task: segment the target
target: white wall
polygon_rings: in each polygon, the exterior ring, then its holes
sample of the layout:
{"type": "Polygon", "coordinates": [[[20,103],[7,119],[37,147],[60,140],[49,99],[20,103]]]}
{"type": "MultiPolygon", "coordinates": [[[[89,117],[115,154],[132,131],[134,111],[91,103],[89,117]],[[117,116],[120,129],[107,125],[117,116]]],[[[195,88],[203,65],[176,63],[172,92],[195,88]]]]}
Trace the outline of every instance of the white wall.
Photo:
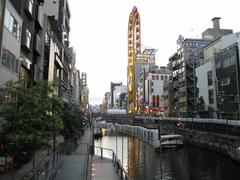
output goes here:
{"type": "MultiPolygon", "coordinates": [[[[213,89],[213,86],[209,87],[208,86],[208,81],[207,72],[213,70],[213,63],[210,61],[205,64],[195,69],[196,76],[198,80],[197,81],[197,88],[199,88],[199,93],[198,98],[202,96],[206,105],[209,105],[209,99],[208,94],[209,96],[208,91],[209,89],[213,89]]],[[[214,85],[214,82],[213,83],[214,85]]]]}
{"type": "Polygon", "coordinates": [[[114,93],[113,91],[114,97],[114,103],[113,103],[115,108],[119,108],[118,105],[120,105],[116,102],[120,100],[120,94],[125,93],[127,93],[127,89],[126,85],[122,85],[120,86],[115,86],[114,89],[114,93]]]}
{"type": "Polygon", "coordinates": [[[158,95],[159,97],[160,99],[163,94],[164,96],[164,80],[161,80],[161,76],[163,75],[165,79],[165,76],[167,76],[167,81],[169,78],[170,74],[156,73],[148,73],[148,76],[145,81],[145,92],[146,98],[145,100],[149,102],[149,105],[153,104],[152,103],[152,97],[153,95],[156,96],[158,95]],[[155,77],[155,80],[152,80],[152,75],[153,75],[156,77],[156,75],[160,76],[159,77],[159,81],[158,79],[157,81],[155,77]],[[148,81],[149,79],[150,83],[148,85],[148,81]],[[153,89],[153,92],[150,90],[153,89]],[[149,96],[148,98],[148,94],[149,92],[149,96]],[[153,86],[152,84],[153,81],[153,86]]]}
{"type": "Polygon", "coordinates": [[[59,8],[59,0],[54,0],[56,2],[54,3],[53,4],[53,0],[47,0],[48,1],[44,1],[44,5],[39,7],[39,8],[41,12],[42,13],[47,14],[49,16],[55,16],[55,19],[58,20],[59,16],[58,18],[59,8]]]}

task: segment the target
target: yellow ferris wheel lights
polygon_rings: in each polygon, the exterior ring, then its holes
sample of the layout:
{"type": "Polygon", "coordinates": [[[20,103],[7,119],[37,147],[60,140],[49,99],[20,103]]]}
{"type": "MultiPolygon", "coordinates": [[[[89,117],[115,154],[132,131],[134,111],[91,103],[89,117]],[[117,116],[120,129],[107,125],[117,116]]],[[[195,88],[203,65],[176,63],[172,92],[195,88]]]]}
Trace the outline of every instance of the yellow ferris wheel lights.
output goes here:
{"type": "Polygon", "coordinates": [[[129,16],[128,29],[128,70],[127,75],[128,83],[127,81],[128,91],[128,111],[129,113],[133,113],[136,112],[136,105],[135,107],[136,102],[135,93],[136,95],[135,82],[135,66],[136,58],[135,58],[137,53],[141,52],[141,45],[140,47],[141,42],[141,38],[140,29],[141,31],[140,24],[140,15],[138,11],[136,6],[134,6],[129,16]]]}

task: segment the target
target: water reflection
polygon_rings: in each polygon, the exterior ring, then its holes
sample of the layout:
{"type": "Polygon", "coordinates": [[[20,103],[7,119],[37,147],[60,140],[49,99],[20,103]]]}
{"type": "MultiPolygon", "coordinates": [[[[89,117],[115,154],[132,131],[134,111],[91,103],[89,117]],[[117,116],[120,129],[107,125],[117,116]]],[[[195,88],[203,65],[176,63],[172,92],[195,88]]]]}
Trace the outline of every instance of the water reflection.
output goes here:
{"type": "MultiPolygon", "coordinates": [[[[214,152],[187,145],[183,148],[173,151],[164,151],[161,153],[162,167],[162,179],[165,180],[239,180],[240,165],[235,163],[225,156],[214,152]]],[[[95,146],[100,146],[112,149],[117,153],[121,163],[123,159],[124,168],[128,171],[129,175],[132,179],[140,180],[161,179],[160,162],[160,153],[155,151],[152,147],[142,142],[135,138],[123,136],[104,136],[104,137],[95,141],[95,146]]],[[[112,157],[109,154],[108,157],[112,157]]]]}

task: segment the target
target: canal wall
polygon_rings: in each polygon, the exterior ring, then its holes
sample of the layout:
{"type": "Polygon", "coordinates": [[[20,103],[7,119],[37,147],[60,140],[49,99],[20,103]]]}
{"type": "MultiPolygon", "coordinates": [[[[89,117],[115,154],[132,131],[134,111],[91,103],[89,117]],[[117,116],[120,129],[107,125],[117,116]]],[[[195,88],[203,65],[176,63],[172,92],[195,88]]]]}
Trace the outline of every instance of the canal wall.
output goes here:
{"type": "MultiPolygon", "coordinates": [[[[155,121],[151,120],[151,123],[147,123],[148,121],[143,120],[137,122],[133,119],[131,125],[137,126],[141,126],[148,129],[158,129],[161,125],[163,132],[179,134],[183,135],[185,142],[199,147],[218,152],[229,156],[229,150],[231,150],[233,146],[235,147],[240,147],[240,137],[235,135],[236,133],[236,128],[240,128],[228,124],[227,126],[223,124],[216,124],[204,122],[205,123],[189,121],[182,122],[170,120],[163,121],[159,125],[159,121],[155,121]],[[222,131],[224,133],[218,133],[222,131]]],[[[112,123],[116,122],[116,119],[114,122],[110,122],[112,123]]],[[[121,124],[124,125],[123,121],[121,124]]]]}
{"type": "Polygon", "coordinates": [[[184,139],[186,143],[190,144],[203,148],[221,153],[227,155],[228,155],[228,151],[231,149],[230,144],[236,141],[235,137],[227,137],[221,134],[210,134],[205,132],[197,131],[195,129],[195,131],[180,129],[175,129],[175,133],[183,135],[184,139]]]}

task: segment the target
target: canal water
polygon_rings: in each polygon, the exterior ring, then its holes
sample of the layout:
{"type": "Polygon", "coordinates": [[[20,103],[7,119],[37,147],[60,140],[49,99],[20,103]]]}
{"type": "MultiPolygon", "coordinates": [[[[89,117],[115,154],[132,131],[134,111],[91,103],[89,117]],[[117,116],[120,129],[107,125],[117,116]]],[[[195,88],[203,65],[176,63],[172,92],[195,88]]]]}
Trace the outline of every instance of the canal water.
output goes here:
{"type": "MultiPolygon", "coordinates": [[[[227,156],[214,152],[193,146],[189,145],[186,145],[182,148],[175,150],[170,151],[156,152],[153,147],[135,138],[123,136],[109,136],[107,135],[94,141],[95,146],[99,146],[111,149],[117,153],[118,157],[123,164],[129,175],[133,180],[203,180],[240,180],[240,162],[239,164],[230,160],[227,156]]],[[[110,151],[104,151],[103,154],[111,159],[112,155],[110,151]]],[[[101,152],[95,152],[99,154],[101,152]]]]}

